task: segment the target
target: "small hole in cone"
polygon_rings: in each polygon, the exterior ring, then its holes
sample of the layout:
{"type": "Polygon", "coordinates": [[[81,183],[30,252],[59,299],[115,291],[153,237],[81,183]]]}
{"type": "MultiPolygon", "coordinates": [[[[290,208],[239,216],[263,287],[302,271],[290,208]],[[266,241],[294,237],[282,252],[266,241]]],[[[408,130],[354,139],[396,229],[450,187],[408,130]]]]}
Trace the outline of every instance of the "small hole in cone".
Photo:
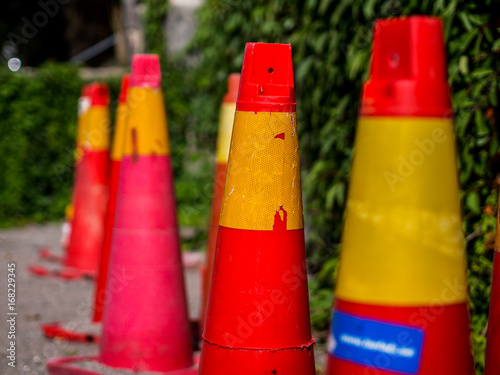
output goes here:
{"type": "Polygon", "coordinates": [[[400,57],[398,53],[394,52],[390,55],[389,62],[389,64],[391,68],[395,69],[399,64],[400,61],[400,57]]]}
{"type": "Polygon", "coordinates": [[[273,73],[274,71],[274,70],[271,66],[268,70],[269,73],[273,73]]]}

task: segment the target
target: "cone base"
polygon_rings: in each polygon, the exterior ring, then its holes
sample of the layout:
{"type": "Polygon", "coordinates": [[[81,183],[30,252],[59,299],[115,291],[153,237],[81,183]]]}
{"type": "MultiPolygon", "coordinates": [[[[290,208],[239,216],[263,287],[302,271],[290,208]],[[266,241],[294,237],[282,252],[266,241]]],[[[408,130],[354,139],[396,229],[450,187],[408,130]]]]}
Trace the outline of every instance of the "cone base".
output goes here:
{"type": "Polygon", "coordinates": [[[42,260],[45,260],[53,262],[62,262],[63,260],[63,256],[56,254],[52,249],[48,248],[40,248],[38,251],[39,258],[42,260]]]}
{"type": "MultiPolygon", "coordinates": [[[[467,303],[445,305],[439,302],[428,306],[410,307],[392,307],[361,304],[344,301],[337,299],[335,303],[335,311],[394,327],[402,327],[395,341],[401,339],[403,343],[414,347],[418,346],[408,332],[418,330],[424,333],[416,371],[396,371],[394,368],[397,358],[381,352],[373,357],[369,350],[365,350],[363,354],[364,358],[359,357],[362,350],[349,348],[351,359],[343,358],[332,354],[333,349],[329,346],[326,374],[359,375],[368,375],[372,374],[383,375],[406,374],[431,375],[439,374],[448,375],[474,375],[469,328],[469,316],[467,303]]],[[[331,331],[329,341],[335,343],[335,353],[339,351],[339,338],[333,339],[331,331]]],[[[367,331],[360,331],[359,335],[363,335],[367,331]]],[[[341,338],[344,332],[339,332],[341,338]]]]}
{"type": "Polygon", "coordinates": [[[100,356],[99,360],[107,366],[133,369],[139,366],[142,371],[168,371],[192,367],[192,348],[177,224],[170,157],[158,155],[140,155],[136,157],[126,156],[122,159],[106,291],[106,298],[110,298],[103,312],[103,325],[100,356]]]}
{"type": "MultiPolygon", "coordinates": [[[[47,368],[49,375],[100,375],[103,373],[92,370],[85,369],[77,366],[79,362],[92,362],[96,365],[105,366],[97,360],[97,357],[78,357],[68,357],[52,358],[47,361],[47,368]]],[[[172,371],[162,372],[158,372],[158,375],[196,375],[198,371],[199,356],[195,356],[193,360],[195,364],[188,368],[172,371]]],[[[106,366],[108,375],[114,369],[118,371],[123,370],[123,368],[115,368],[106,366]]],[[[136,372],[130,370],[131,374],[136,372]]]]}
{"type": "Polygon", "coordinates": [[[96,278],[96,273],[91,271],[83,271],[76,269],[67,267],[60,269],[50,269],[44,266],[40,265],[29,265],[28,269],[31,274],[40,277],[57,277],[66,280],[72,280],[87,279],[92,280],[96,278]]]}
{"type": "Polygon", "coordinates": [[[249,350],[224,347],[204,341],[202,345],[202,350],[199,375],[224,375],[237,374],[241,375],[268,374],[292,374],[311,375],[315,374],[314,352],[313,345],[306,346],[302,348],[290,348],[278,350],[260,349],[249,350]]]}
{"type": "Polygon", "coordinates": [[[97,334],[81,332],[74,331],[63,328],[61,322],[55,322],[51,323],[40,324],[45,336],[49,339],[60,339],[69,341],[73,342],[90,343],[98,343],[100,338],[97,334]]]}

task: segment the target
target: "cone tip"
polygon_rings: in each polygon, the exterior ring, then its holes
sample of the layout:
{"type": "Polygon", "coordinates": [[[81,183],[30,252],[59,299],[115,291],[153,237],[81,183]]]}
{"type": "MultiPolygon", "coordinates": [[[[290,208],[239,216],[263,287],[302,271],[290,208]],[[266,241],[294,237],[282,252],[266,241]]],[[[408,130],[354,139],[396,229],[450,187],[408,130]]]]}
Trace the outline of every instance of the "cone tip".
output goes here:
{"type": "Polygon", "coordinates": [[[81,93],[80,96],[83,97],[90,97],[90,85],[86,84],[88,85],[83,85],[81,89],[81,93]]]}
{"type": "Polygon", "coordinates": [[[122,76],[121,87],[119,97],[119,103],[126,103],[127,96],[130,79],[130,75],[129,74],[125,74],[122,76]]]}
{"type": "Polygon", "coordinates": [[[161,88],[161,73],[159,56],[155,54],[134,54],[132,61],[132,69],[130,81],[130,87],[140,87],[161,88]]]}
{"type": "Polygon", "coordinates": [[[102,105],[104,106],[109,104],[109,92],[107,84],[98,82],[92,82],[87,88],[90,99],[91,106],[95,106],[102,105]]]}
{"type": "Polygon", "coordinates": [[[291,44],[247,43],[245,49],[237,105],[237,110],[244,111],[260,111],[291,112],[295,112],[295,100],[291,44]]]}
{"type": "Polygon", "coordinates": [[[364,85],[360,111],[362,115],[393,116],[425,116],[448,117],[452,114],[447,79],[445,49],[444,45],[441,18],[426,16],[411,16],[376,21],[374,29],[372,56],[369,80],[364,85]]]}

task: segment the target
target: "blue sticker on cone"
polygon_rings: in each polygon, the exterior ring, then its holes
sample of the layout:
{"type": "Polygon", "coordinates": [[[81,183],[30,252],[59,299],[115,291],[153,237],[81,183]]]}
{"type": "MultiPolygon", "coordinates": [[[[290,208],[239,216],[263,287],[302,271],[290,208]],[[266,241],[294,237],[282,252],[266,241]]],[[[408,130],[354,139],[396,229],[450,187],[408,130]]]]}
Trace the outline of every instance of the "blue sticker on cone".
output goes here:
{"type": "Polygon", "coordinates": [[[409,374],[415,374],[419,367],[423,338],[423,331],[416,328],[367,319],[341,312],[335,311],[333,315],[332,331],[329,338],[328,349],[330,354],[340,358],[358,363],[365,366],[371,366],[375,368],[396,371],[409,374]]]}

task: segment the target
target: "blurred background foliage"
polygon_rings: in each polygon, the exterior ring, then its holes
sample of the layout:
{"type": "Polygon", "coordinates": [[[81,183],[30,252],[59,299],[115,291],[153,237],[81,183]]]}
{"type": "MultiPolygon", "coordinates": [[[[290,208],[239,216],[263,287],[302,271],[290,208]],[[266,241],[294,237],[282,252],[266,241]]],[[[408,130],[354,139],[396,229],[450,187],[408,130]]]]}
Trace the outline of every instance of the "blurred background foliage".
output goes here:
{"type": "MultiPolygon", "coordinates": [[[[245,43],[249,41],[291,43],[293,52],[303,183],[309,269],[314,276],[310,282],[312,323],[316,330],[327,330],[338,257],[361,84],[367,78],[373,25],[375,19],[416,14],[436,15],[443,18],[448,58],[449,80],[453,94],[464,221],[463,228],[467,243],[474,346],[478,375],[483,372],[484,352],[497,204],[499,161],[499,132],[500,4],[492,0],[410,1],[380,0],[258,0],[250,2],[231,0],[206,0],[198,14],[198,28],[188,50],[164,60],[164,90],[169,119],[179,215],[181,225],[199,228],[191,248],[203,248],[212,187],[213,158],[220,105],[229,73],[240,71],[245,43]]],[[[69,200],[73,171],[73,152],[77,99],[82,82],[75,69],[48,63],[33,77],[0,71],[0,225],[5,226],[31,221],[43,221],[62,218],[65,205],[69,200]]],[[[165,18],[168,8],[155,13],[156,0],[148,0],[146,42],[151,51],[164,54],[159,42],[163,30],[159,25],[165,18]]],[[[118,81],[110,80],[114,100],[117,95],[118,81]]]]}

